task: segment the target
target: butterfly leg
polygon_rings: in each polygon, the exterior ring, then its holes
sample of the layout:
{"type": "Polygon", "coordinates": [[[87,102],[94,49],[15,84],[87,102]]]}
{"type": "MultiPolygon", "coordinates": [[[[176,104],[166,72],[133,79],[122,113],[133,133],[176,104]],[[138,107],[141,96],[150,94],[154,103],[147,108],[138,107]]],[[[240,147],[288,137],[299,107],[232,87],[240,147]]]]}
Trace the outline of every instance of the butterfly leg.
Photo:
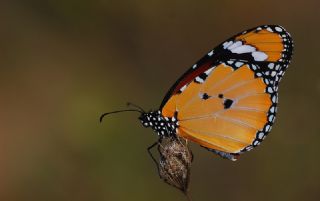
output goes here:
{"type": "Polygon", "coordinates": [[[234,154],[220,151],[208,148],[206,148],[207,150],[212,152],[216,154],[225,159],[230,159],[228,160],[236,161],[239,157],[241,155],[237,154],[234,154]]]}
{"type": "Polygon", "coordinates": [[[152,144],[152,145],[147,148],[148,153],[156,165],[158,171],[159,173],[159,165],[157,161],[154,157],[151,151],[151,149],[152,149],[157,145],[159,144],[159,141],[156,142],[152,144]]]}

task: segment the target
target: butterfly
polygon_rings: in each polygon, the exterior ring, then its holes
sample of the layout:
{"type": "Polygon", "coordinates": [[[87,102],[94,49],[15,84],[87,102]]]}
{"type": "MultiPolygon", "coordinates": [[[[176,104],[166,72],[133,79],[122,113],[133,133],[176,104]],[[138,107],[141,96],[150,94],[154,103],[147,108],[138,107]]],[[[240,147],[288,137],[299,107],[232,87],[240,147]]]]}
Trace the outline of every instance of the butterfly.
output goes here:
{"type": "MultiPolygon", "coordinates": [[[[145,112],[142,108],[125,111],[137,111],[141,113],[139,119],[144,127],[151,127],[158,135],[160,140],[149,147],[148,151],[165,138],[177,136],[198,144],[210,151],[223,157],[234,161],[238,159],[239,155],[252,149],[260,144],[266,137],[271,129],[276,117],[278,98],[278,86],[291,60],[293,48],[293,43],[290,34],[282,27],[278,25],[263,25],[242,32],[230,38],[211,50],[197,62],[193,65],[174,83],[165,96],[158,110],[149,112],[145,112]]],[[[105,113],[100,120],[106,115],[111,113],[105,113]]]]}

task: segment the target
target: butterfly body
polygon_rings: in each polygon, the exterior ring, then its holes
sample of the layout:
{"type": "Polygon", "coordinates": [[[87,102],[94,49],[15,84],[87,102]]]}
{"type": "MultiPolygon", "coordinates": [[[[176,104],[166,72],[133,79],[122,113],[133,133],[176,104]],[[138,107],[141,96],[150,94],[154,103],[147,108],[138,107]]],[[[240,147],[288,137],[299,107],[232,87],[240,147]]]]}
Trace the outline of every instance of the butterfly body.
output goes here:
{"type": "Polygon", "coordinates": [[[270,131],[275,120],[278,98],[278,85],[292,57],[293,43],[290,35],[283,27],[276,25],[263,25],[240,33],[222,43],[209,52],[180,77],[170,89],[163,100],[158,111],[141,114],[139,118],[144,127],[150,127],[159,135],[160,139],[176,136],[192,141],[225,158],[236,160],[238,155],[259,145],[265,138],[270,131]]]}
{"type": "Polygon", "coordinates": [[[160,138],[171,137],[176,135],[176,129],[178,128],[179,124],[175,116],[171,117],[164,117],[161,112],[162,111],[151,111],[153,112],[143,113],[141,114],[139,118],[143,126],[147,128],[147,127],[151,127],[158,135],[160,138]]]}

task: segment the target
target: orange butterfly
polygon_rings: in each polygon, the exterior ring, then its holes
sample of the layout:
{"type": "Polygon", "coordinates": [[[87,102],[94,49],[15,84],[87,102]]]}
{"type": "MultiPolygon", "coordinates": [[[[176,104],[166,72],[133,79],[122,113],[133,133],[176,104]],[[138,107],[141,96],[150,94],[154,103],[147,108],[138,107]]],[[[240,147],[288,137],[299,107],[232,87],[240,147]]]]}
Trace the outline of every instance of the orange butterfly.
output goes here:
{"type": "MultiPolygon", "coordinates": [[[[290,34],[282,27],[278,25],[264,25],[243,32],[227,40],[210,51],[177,80],[166,95],[158,111],[146,112],[142,109],[136,110],[124,110],[141,112],[140,120],[144,127],[151,127],[159,136],[159,141],[167,137],[178,136],[194,142],[223,157],[232,160],[236,160],[240,154],[257,146],[262,142],[270,131],[275,120],[277,110],[278,92],[278,85],[292,57],[293,45],[290,34]]],[[[157,142],[148,148],[149,154],[151,148],[159,142],[157,142]]],[[[111,113],[102,114],[100,121],[105,115],[111,113]]]]}

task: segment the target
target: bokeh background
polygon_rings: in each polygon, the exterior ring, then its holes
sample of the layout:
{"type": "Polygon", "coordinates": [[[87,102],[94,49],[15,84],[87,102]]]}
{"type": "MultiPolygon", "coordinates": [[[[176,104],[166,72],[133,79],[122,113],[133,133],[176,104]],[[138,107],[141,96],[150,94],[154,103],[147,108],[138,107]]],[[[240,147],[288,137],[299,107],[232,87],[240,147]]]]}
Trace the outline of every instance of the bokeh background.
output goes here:
{"type": "Polygon", "coordinates": [[[239,161],[233,162],[221,159],[196,145],[191,145],[195,158],[192,168],[190,191],[192,198],[200,201],[263,200],[298,200],[311,201],[320,199],[320,127],[319,123],[320,83],[319,37],[320,5],[319,0],[292,1],[288,0],[206,1],[176,0],[170,1],[152,0],[148,1],[84,0],[1,0],[0,5],[0,163],[0,201],[115,201],[186,200],[182,194],[159,179],[155,167],[145,149],[158,138],[150,129],[143,129],[134,112],[110,116],[101,125],[97,119],[102,112],[126,108],[125,103],[130,100],[146,109],[157,109],[164,95],[171,85],[184,71],[213,47],[238,32],[262,24],[280,24],[290,31],[295,42],[295,50],[293,60],[280,86],[280,100],[278,117],[272,132],[264,143],[253,151],[243,155],[239,161]]]}

